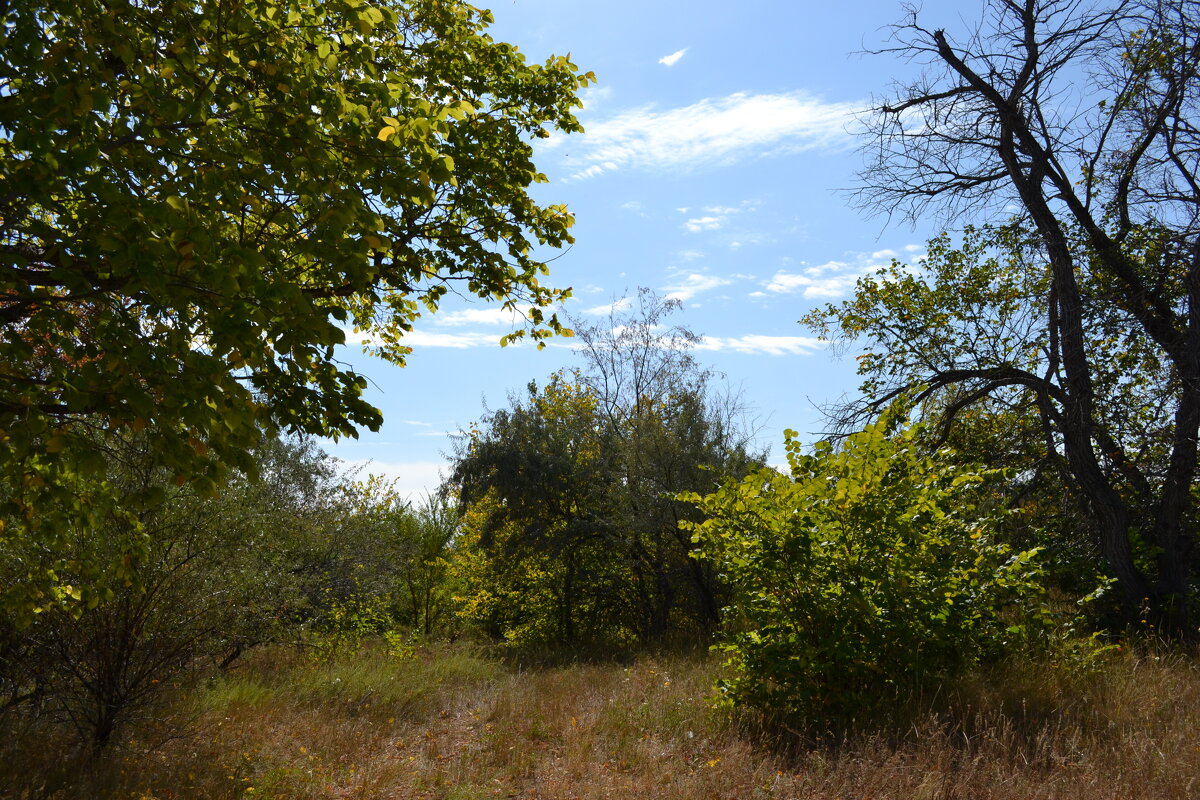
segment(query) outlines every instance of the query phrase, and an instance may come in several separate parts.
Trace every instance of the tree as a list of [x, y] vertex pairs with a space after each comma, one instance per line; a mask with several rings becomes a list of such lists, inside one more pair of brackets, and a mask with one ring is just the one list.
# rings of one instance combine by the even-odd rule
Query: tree
[[614, 301], [607, 319], [595, 324], [574, 317], [572, 321], [587, 368], [582, 377], [595, 394], [616, 448], [621, 499], [613, 504], [634, 559], [643, 635], [652, 641], [682, 630], [707, 634], [716, 628], [726, 597], [710, 563], [699, 559], [694, 544], [679, 523], [695, 518], [695, 509], [675, 496], [684, 491], [708, 492], [724, 476], [743, 476], [766, 457], [756, 452], [739, 397], [714, 385], [714, 373], [700, 366], [691, 351], [702, 338], [682, 324], [668, 324], [683, 304], [642, 287], [635, 296]]
[[[78, 525], [64, 534], [62, 552], [46, 553], [34, 540], [15, 541], [0, 554], [0, 581], [18, 581], [31, 560], [67, 558], [60, 578], [75, 602], [55, 603], [21, 625], [20, 610], [0, 609], [0, 679], [7, 701], [0, 711], [70, 723], [81, 741], [97, 751], [107, 746], [123, 724], [152, 708], [163, 689], [201, 667], [227, 668], [254, 645], [293, 639], [291, 628], [301, 620], [306, 585], [312, 581], [294, 558], [318, 540], [335, 538], [337, 515], [328, 512], [337, 478], [325, 456], [307, 442], [268, 441], [255, 451], [262, 477], [254, 482], [239, 474], [231, 475], [219, 498], [203, 497], [191, 486], [176, 487], [137, 437], [131, 437], [105, 477], [124, 492], [138, 492], [144, 483], [164, 485], [161, 502], [139, 513], [138, 529], [119, 516], [102, 525]], [[139, 556], [128, 563], [129, 579], [83, 592], [89, 578], [82, 566], [128, 559], [131, 537], [148, 539]]]
[[[967, 229], [958, 247], [947, 234], [930, 241], [926, 257], [915, 268], [898, 262], [859, 281], [852, 300], [813, 311], [804, 320], [823, 336], [862, 350], [856, 357], [863, 399], [835, 411], [844, 430], [856, 428], [901, 394], [919, 389], [922, 415], [935, 422], [937, 446], [963, 464], [986, 463], [992, 468], [1009, 470], [1009, 480], [996, 486], [1015, 513], [1001, 523], [1010, 541], [1023, 548], [1044, 546], [1053, 576], [1063, 588], [1092, 590], [1079, 584], [1095, 576], [1094, 547], [1082, 531], [1087, 522], [1070, 488], [1070, 473], [1053, 428], [1056, 409], [1021, 381], [1005, 386], [998, 377], [1045, 375], [1044, 357], [1050, 338], [1040, 311], [1045, 308], [1049, 283], [1037, 252], [1022, 251], [1020, 229]], [[1167, 419], [1154, 398], [1160, 376], [1148, 362], [1138, 359], [1139, 347], [1096, 318], [1088, 318], [1091, 346], [1122, 351], [1098, 372], [1096, 409], [1107, 429], [1130, 447], [1129, 456], [1147, 467], [1157, 457], [1152, 446]]]
[[400, 617], [416, 632], [427, 638], [444, 622], [450, 599], [448, 581], [449, 557], [450, 549], [459, 530], [459, 520], [455, 509], [446, 496], [429, 496], [416, 510], [411, 510], [401, 522], [395, 535], [406, 545], [407, 558], [392, 567], [397, 573], [397, 601]]
[[[130, 579], [85, 591], [88, 575], [77, 568], [60, 575], [75, 599], [53, 604], [19, 625], [20, 609], [0, 609], [0, 719], [68, 723], [93, 752], [112, 744], [124, 725], [154, 710], [164, 690], [234, 667], [243, 655], [262, 645], [298, 645], [319, 658], [359, 650], [368, 640], [382, 639], [391, 653], [411, 651], [404, 640], [408, 632], [430, 634], [447, 605], [443, 555], [455, 526], [445, 507], [432, 501], [414, 512], [386, 481], [339, 470], [338, 464], [307, 439], [267, 439], [255, 450], [258, 478], [233, 471], [217, 497], [204, 496], [189, 485], [175, 487], [168, 472], [154, 465], [152, 455], [133, 436], [121, 462], [111, 464], [106, 478], [130, 493], [145, 481], [164, 484], [161, 502], [141, 512], [139, 531], [119, 517], [102, 526], [76, 526], [64, 536], [68, 564], [84, 565], [124, 559], [129, 553], [128, 537], [146, 537], [142, 553], [129, 564]], [[12, 582], [38, 558], [58, 559], [61, 553], [45, 553], [36, 541], [24, 540], [0, 551], [0, 583]]]
[[559, 372], [541, 389], [531, 382], [526, 400], [514, 400], [511, 408], [493, 412], [461, 439], [449, 483], [463, 511], [464, 537], [460, 550], [474, 549], [479, 556], [467, 571], [469, 613], [493, 634], [521, 644], [575, 645], [581, 642], [623, 642], [633, 637], [628, 597], [628, 552], [619, 544], [618, 512], [612, 487], [618, 480], [610, 431], [603, 423], [596, 396], [576, 373]]
[[[1084, 508], [1099, 551], [1116, 579], [1131, 612], [1146, 604], [1163, 631], [1191, 634], [1190, 605], [1196, 562], [1191, 531], [1200, 415], [1200, 145], [1197, 96], [1200, 86], [1200, 5], [1192, 0], [1115, 0], [1100, 7], [1061, 0], [991, 0], [979, 25], [962, 39], [922, 25], [917, 10], [893, 29], [893, 53], [927, 64], [929, 73], [877, 107], [869, 122], [873, 135], [860, 191], [864, 204], [915, 217], [932, 207], [952, 213], [1000, 213], [1012, 203], [1019, 210], [1012, 228], [992, 241], [1005, 258], [1018, 258], [1036, 286], [1020, 311], [1031, 324], [1019, 349], [996, 361], [959, 350], [956, 363], [939, 359], [936, 347], [924, 352], [932, 358], [894, 371], [899, 383], [948, 394], [943, 416], [951, 423], [968, 409], [1006, 394], [1029, 392], [1045, 433], [1047, 453], [1060, 453], [1070, 489]], [[1122, 392], [1149, 414], [1132, 425], [1118, 424]], [[973, 331], [990, 331], [1006, 300], [994, 296]], [[887, 323], [879, 316], [874, 326], [845, 333], [873, 335]], [[962, 264], [969, 274], [980, 262], [974, 255]]]
[[[643, 289], [635, 299], [618, 301], [606, 325], [574, 321], [588, 370], [556, 375], [542, 391], [531, 384], [528, 399], [489, 416], [461, 442], [451, 482], [466, 509], [467, 530], [490, 557], [507, 587], [506, 614], [524, 596], [532, 607], [551, 597], [561, 620], [553, 640], [568, 645], [582, 639], [648, 643], [708, 636], [716, 626], [728, 592], [709, 564], [701, 561], [679, 522], [697, 517], [694, 507], [675, 498], [681, 491], [711, 491], [725, 475], [743, 476], [758, 460], [749, 453], [749, 436], [740, 429], [736, 403], [723, 401], [709, 386], [710, 373], [700, 368], [687, 350], [699, 338], [684, 327], [664, 324], [679, 305]], [[495, 613], [498, 603], [474, 602], [473, 608]], [[554, 583], [553, 590], [533, 579], [536, 575]], [[501, 596], [496, 583], [487, 589], [493, 599]], [[547, 626], [524, 624], [522, 630], [547, 630]], [[532, 613], [531, 621], [553, 618], [545, 613]], [[510, 617], [506, 631], [519, 628]], [[512, 587], [518, 575], [523, 589]]]
[[[566, 294], [539, 283], [547, 270], [534, 248], [569, 243], [572, 218], [563, 206], [535, 204], [527, 187], [545, 179], [532, 164], [530, 139], [580, 128], [572, 114], [578, 89], [593, 79], [559, 56], [539, 65], [483, 32], [492, 16], [457, 0], [230, 1], [45, 0], [0, 4], [0, 472], [0, 512], [8, 537], [53, 537], [70, 522], [116, 511], [112, 494], [94, 479], [103, 469], [105, 432], [142, 431], [160, 464], [210, 492], [226, 467], [253, 468], [250, 450], [261, 431], [287, 430], [336, 436], [378, 426], [381, 414], [360, 397], [366, 382], [335, 357], [350, 327], [364, 333], [377, 355], [403, 364], [405, 332], [450, 291], [524, 307], [535, 340], [562, 329], [543, 309]], [[27, 602], [45, 602], [52, 580], [31, 581]]]

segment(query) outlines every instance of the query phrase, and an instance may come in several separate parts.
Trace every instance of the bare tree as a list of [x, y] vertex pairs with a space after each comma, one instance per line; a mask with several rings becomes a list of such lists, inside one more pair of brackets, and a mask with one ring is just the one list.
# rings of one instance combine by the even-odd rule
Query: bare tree
[[[867, 122], [872, 135], [857, 197], [865, 208], [915, 218], [934, 211], [954, 217], [966, 214], [997, 217], [1017, 208], [1015, 224], [1032, 235], [1048, 281], [1038, 310], [1046, 333], [1038, 371], [932, 364], [908, 382], [942, 388], [972, 384], [965, 397], [980, 400], [1015, 387], [1035, 393], [1044, 420], [1063, 456], [1072, 487], [1087, 509], [1099, 548], [1132, 608], [1147, 603], [1163, 631], [1190, 635], [1189, 600], [1195, 569], [1190, 519], [1200, 423], [1200, 181], [1200, 74], [1200, 3], [1195, 0], [1113, 0], [1104, 4], [1069, 0], [987, 0], [980, 22], [961, 38], [926, 24], [916, 7], [894, 28], [887, 52], [925, 65], [925, 75], [877, 106]], [[1110, 431], [1097, 407], [1097, 372], [1112, 355], [1089, 336], [1089, 319], [1119, 320], [1130, 336], [1142, 338], [1169, 372], [1158, 399], [1171, 417], [1161, 459], [1140, 463], [1127, 452], [1131, 443]], [[1139, 563], [1132, 540], [1138, 536], [1151, 544], [1155, 564]], [[970, 401], [948, 405], [951, 416], [970, 405]]]

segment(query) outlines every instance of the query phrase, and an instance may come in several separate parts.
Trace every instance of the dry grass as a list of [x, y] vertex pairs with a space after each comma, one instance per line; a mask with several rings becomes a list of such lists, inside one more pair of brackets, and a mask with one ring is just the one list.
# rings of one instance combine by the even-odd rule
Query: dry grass
[[[915, 718], [817, 746], [785, 734], [765, 734], [751, 722], [711, 710], [709, 699], [718, 664], [709, 657], [643, 658], [630, 665], [582, 665], [537, 669], [507, 667], [461, 650], [424, 651], [417, 661], [398, 662], [376, 655], [325, 667], [266, 652], [235, 675], [190, 692], [169, 707], [164, 724], [143, 726], [108, 759], [85, 770], [68, 767], [71, 789], [34, 791], [62, 760], [53, 746], [53, 732], [25, 729], [0, 755], [0, 797], [176, 799], [181, 798], [547, 798], [738, 798], [892, 798], [1029, 800], [1033, 798], [1191, 798], [1200, 796], [1200, 675], [1194, 662], [1179, 656], [1123, 655], [1090, 679], [1068, 679], [1032, 664], [976, 679], [925, 703]], [[184, 730], [167, 742], [154, 741], [157, 730]]]

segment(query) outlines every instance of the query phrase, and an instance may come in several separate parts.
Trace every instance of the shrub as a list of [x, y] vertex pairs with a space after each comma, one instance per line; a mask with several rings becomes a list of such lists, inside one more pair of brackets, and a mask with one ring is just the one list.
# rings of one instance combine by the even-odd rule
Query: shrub
[[812, 455], [803, 454], [791, 431], [786, 446], [791, 478], [768, 468], [704, 497], [691, 495], [707, 519], [690, 527], [703, 553], [739, 590], [729, 617], [732, 625], [719, 647], [727, 652], [735, 675], [719, 686], [726, 700], [790, 716], [819, 714], [845, 717], [875, 709], [907, 690], [917, 690], [1041, 638], [1047, 624], [1035, 550], [1014, 553], [994, 536], [995, 518], [979, 507], [993, 474], [947, 465], [920, 443], [920, 427], [903, 425], [903, 408], [893, 407], [876, 423], [846, 438], [839, 447], [820, 442]]

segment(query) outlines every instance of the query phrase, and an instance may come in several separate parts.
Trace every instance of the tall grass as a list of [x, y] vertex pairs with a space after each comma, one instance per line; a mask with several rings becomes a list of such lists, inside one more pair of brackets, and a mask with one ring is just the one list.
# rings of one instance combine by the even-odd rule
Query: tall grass
[[1027, 800], [1033, 798], [1190, 798], [1200, 796], [1200, 674], [1193, 659], [1165, 652], [1122, 653], [1091, 676], [1068, 675], [1033, 664], [1013, 664], [912, 701], [905, 714], [823, 739], [712, 709], [712, 687], [721, 666], [712, 656], [646, 657], [625, 665], [594, 663], [531, 668], [504, 664], [464, 649], [421, 650], [413, 661], [369, 653], [329, 664], [313, 664], [284, 651], [261, 653], [243, 669], [180, 693], [160, 711], [161, 723], [138, 728], [100, 763], [62, 758], [69, 751], [52, 728], [27, 728], [0, 746], [0, 797], [179, 799], [186, 798], [638, 798], [891, 798]]

